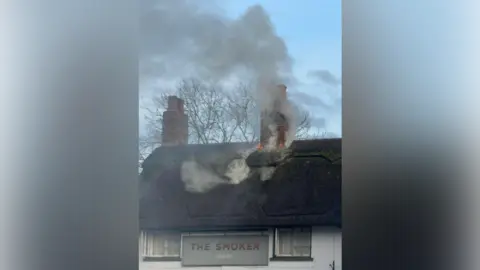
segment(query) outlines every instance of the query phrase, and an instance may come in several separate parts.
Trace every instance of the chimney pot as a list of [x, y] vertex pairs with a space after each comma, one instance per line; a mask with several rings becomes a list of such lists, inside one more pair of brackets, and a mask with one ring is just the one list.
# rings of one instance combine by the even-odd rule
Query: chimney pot
[[184, 101], [176, 96], [168, 96], [167, 109], [163, 114], [163, 122], [162, 145], [171, 145], [188, 144], [188, 117], [184, 111]]

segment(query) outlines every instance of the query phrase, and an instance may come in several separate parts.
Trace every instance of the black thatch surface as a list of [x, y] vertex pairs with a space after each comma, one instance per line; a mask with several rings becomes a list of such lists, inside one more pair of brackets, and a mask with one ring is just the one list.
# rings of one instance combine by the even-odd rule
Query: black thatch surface
[[284, 160], [289, 158], [290, 155], [289, 150], [281, 150], [271, 151], [259, 150], [261, 151], [256, 151], [252, 153], [247, 157], [246, 162], [249, 167], [275, 167], [281, 164]]
[[183, 161], [192, 158], [219, 175], [223, 175], [226, 167], [231, 160], [238, 156], [238, 151], [254, 147], [254, 145], [244, 144], [195, 145], [166, 147], [161, 147], [154, 151], [144, 163], [141, 182], [140, 219], [140, 229], [164, 229], [181, 228], [188, 229], [231, 226], [238, 227], [252, 226], [256, 227], [304, 225], [324, 225], [341, 226], [340, 208], [341, 202], [341, 139], [325, 139], [323, 140], [297, 141], [291, 144], [292, 155], [278, 166], [271, 178], [266, 181], [261, 181], [259, 171], [254, 170], [248, 179], [237, 185], [220, 185], [205, 193], [191, 193], [186, 191], [180, 175], [180, 166]]

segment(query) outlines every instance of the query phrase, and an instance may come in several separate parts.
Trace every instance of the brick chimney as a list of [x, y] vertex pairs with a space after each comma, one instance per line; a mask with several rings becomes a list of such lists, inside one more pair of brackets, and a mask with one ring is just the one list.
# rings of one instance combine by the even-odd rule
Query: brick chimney
[[[258, 148], [261, 149], [268, 144], [270, 138], [277, 132], [277, 138], [275, 144], [275, 148], [281, 148], [285, 146], [288, 124], [285, 116], [282, 112], [282, 108], [285, 102], [287, 102], [287, 87], [282, 84], [278, 85], [276, 90], [280, 92], [276, 97], [276, 99], [271, 110], [261, 112], [261, 122], [260, 139], [260, 143]], [[269, 126], [274, 126], [273, 132]]]
[[163, 124], [162, 145], [179, 145], [188, 143], [188, 117], [184, 111], [184, 101], [176, 96], [168, 96], [168, 105], [167, 110], [163, 112]]

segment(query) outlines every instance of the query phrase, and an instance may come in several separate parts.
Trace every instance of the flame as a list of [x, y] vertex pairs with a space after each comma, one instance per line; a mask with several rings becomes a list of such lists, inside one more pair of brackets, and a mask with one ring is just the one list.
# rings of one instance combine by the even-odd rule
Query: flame
[[[259, 143], [256, 148], [258, 150], [263, 150], [264, 148], [264, 146], [260, 143]], [[285, 144], [284, 143], [280, 143], [278, 146], [279, 149], [285, 148]]]

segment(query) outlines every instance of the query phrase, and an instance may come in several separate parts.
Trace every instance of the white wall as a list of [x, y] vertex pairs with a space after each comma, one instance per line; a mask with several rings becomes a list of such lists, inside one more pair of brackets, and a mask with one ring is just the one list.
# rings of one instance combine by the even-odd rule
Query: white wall
[[[198, 270], [245, 270], [258, 269], [279, 270], [296, 269], [300, 270], [304, 269], [327, 270], [331, 270], [330, 265], [335, 259], [335, 270], [341, 270], [341, 231], [338, 229], [323, 228], [315, 227], [312, 230], [312, 253], [313, 261], [270, 261], [268, 266], [256, 267], [234, 267], [230, 266], [214, 267], [182, 267], [180, 262], [144, 262], [140, 255], [139, 270], [146, 270], [173, 269]], [[269, 257], [273, 257], [273, 229], [270, 233], [270, 238]], [[142, 247], [142, 243], [139, 244], [140, 248]]]

